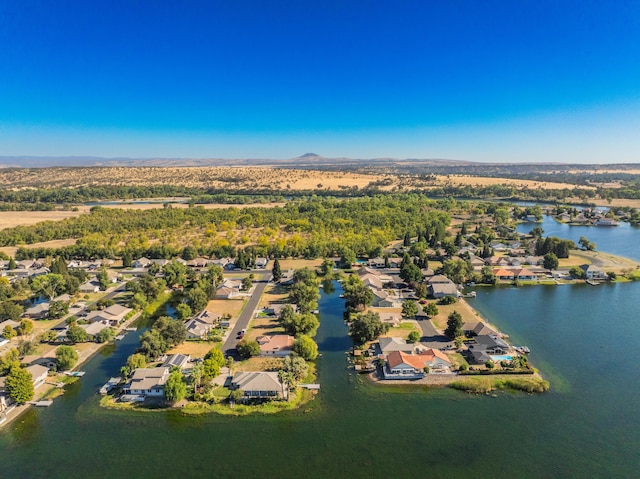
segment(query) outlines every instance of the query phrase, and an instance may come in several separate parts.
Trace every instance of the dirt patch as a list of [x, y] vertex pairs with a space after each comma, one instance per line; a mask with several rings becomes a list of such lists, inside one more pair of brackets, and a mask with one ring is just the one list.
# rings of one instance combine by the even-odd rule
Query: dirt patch
[[215, 300], [210, 300], [206, 308], [207, 311], [222, 314], [220, 315], [231, 314], [232, 320], [237, 318], [246, 302], [246, 300], [239, 299], [221, 300], [217, 300], [213, 299]]
[[187, 341], [167, 351], [167, 354], [180, 354], [189, 355], [193, 358], [201, 358], [205, 356], [211, 349], [216, 348], [223, 343], [206, 342], [192, 341]]

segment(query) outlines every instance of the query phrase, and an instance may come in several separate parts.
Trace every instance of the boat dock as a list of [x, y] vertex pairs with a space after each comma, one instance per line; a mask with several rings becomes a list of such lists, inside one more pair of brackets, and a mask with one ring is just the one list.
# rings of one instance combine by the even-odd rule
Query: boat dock
[[305, 389], [312, 390], [319, 390], [320, 388], [320, 384], [300, 384], [300, 387]]
[[102, 396], [107, 394], [115, 388], [120, 382], [120, 378], [118, 377], [112, 377], [100, 388], [99, 392]]
[[40, 401], [32, 401], [28, 403], [36, 407], [48, 407], [52, 405], [54, 401], [50, 400], [44, 400]]

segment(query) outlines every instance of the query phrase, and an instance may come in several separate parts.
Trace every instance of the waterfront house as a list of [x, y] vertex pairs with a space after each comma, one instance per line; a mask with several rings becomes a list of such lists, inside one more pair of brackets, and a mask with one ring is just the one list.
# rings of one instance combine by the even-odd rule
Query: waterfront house
[[369, 287], [370, 288], [383, 289], [383, 283], [378, 276], [369, 273], [361, 277], [361, 279], [365, 286]]
[[49, 302], [42, 302], [31, 307], [24, 311], [23, 317], [33, 319], [43, 319], [47, 317], [49, 312], [50, 304]]
[[276, 372], [257, 372], [239, 372], [234, 375], [231, 382], [231, 389], [235, 390], [240, 389], [243, 393], [244, 399], [253, 399], [262, 398], [275, 399], [283, 396], [283, 390], [286, 395], [286, 389], [280, 381]]
[[437, 283], [428, 285], [428, 291], [430, 296], [436, 299], [442, 298], [446, 296], [459, 297], [459, 292], [456, 286], [453, 282], [449, 281], [449, 283], [445, 284]]
[[469, 348], [475, 350], [480, 350], [484, 351], [488, 354], [495, 355], [500, 355], [507, 354], [510, 350], [509, 345], [501, 338], [495, 334], [483, 334], [475, 337], [475, 342], [469, 345]]
[[583, 270], [585, 278], [588, 280], [597, 279], [601, 280], [607, 278], [606, 273], [600, 268], [594, 265], [585, 265], [587, 264], [581, 266], [582, 271]]
[[514, 270], [513, 271], [514, 277], [519, 280], [534, 280], [538, 277], [535, 273], [530, 270], [526, 269], [516, 269]]
[[472, 337], [470, 336], [489, 335], [495, 335], [498, 333], [492, 329], [485, 323], [481, 321], [475, 322], [467, 322], [463, 324], [462, 328], [466, 336]]
[[114, 304], [103, 310], [93, 311], [87, 315], [86, 320], [91, 323], [98, 322], [102, 322], [110, 326], [114, 327], [118, 325], [120, 321], [124, 320], [125, 316], [133, 310], [130, 309], [118, 304]]
[[499, 269], [494, 269], [493, 272], [494, 276], [499, 280], [513, 280], [515, 279], [515, 275], [513, 271], [501, 268]]
[[410, 354], [400, 351], [395, 351], [389, 354], [383, 371], [385, 379], [418, 379], [424, 377], [426, 368], [435, 372], [450, 372], [451, 362], [445, 353], [436, 349], [427, 349], [426, 351], [422, 351], [418, 354]]
[[93, 323], [80, 325], [81, 328], [85, 330], [87, 334], [90, 339], [95, 340], [97, 336], [102, 330], [106, 329], [110, 326], [102, 322], [95, 322]]
[[45, 383], [49, 372], [48, 368], [42, 365], [38, 364], [34, 364], [25, 368], [32, 376], [32, 378], [34, 389], [36, 389], [40, 386]]
[[293, 344], [295, 339], [293, 336], [285, 335], [265, 335], [257, 338], [256, 340], [260, 346], [261, 355], [266, 356], [274, 356], [281, 357], [289, 355], [291, 353]]
[[379, 354], [386, 356], [392, 352], [399, 351], [410, 353], [414, 351], [414, 345], [406, 342], [404, 339], [396, 337], [383, 337], [378, 339], [378, 344]]
[[157, 368], [140, 368], [135, 370], [132, 375], [130, 382], [123, 387], [124, 393], [146, 397], [164, 397], [164, 385], [169, 377], [170, 371], [170, 367], [159, 367]]

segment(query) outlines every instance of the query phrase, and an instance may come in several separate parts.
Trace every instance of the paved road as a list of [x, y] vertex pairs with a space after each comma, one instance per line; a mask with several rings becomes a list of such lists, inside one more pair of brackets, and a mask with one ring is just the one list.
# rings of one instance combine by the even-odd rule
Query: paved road
[[454, 346], [452, 341], [451, 341], [445, 336], [437, 331], [431, 320], [422, 320], [417, 322], [422, 330], [423, 337], [419, 341], [428, 348], [441, 349]]
[[256, 283], [254, 291], [244, 308], [234, 327], [230, 333], [222, 349], [225, 355], [230, 355], [237, 359], [239, 358], [236, 348], [238, 341], [239, 343], [238, 333], [243, 329], [247, 329], [250, 322], [253, 317], [261, 297], [268, 283], [268, 279], [271, 275], [271, 272], [266, 272], [262, 269], [262, 276]]

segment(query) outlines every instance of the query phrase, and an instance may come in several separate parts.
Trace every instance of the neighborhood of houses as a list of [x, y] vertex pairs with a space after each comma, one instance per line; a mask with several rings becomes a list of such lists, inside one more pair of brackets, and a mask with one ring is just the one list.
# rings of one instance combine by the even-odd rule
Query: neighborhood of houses
[[[421, 334], [419, 341], [411, 342], [399, 337], [383, 337], [369, 349], [368, 357], [379, 359], [384, 379], [419, 379], [429, 375], [459, 374], [461, 357], [466, 364], [481, 368], [488, 364], [510, 362], [525, 351], [509, 345], [502, 334], [481, 320], [466, 321], [463, 326], [465, 342], [454, 347], [454, 342], [444, 334], [442, 324], [438, 325], [421, 310], [414, 318], [403, 318], [401, 313], [403, 302], [410, 301], [426, 302], [399, 274], [403, 258], [387, 256], [358, 261], [355, 272], [374, 297], [368, 311], [377, 313], [382, 321], [397, 329], [405, 321], [414, 321]], [[67, 261], [66, 268], [86, 271], [86, 278], [75, 295], [63, 294], [50, 298], [38, 297], [25, 307], [22, 318], [36, 321], [49, 319], [53, 303], [65, 303], [69, 312], [49, 329], [56, 333], [48, 342], [53, 345], [66, 343], [70, 326], [64, 320], [70, 317], [75, 318], [89, 340], [97, 339], [104, 329], [120, 327], [135, 311], [118, 301], [96, 308], [98, 296], [115, 297], [126, 281], [149, 275], [161, 278], [169, 260], [142, 257], [132, 261], [129, 267], [114, 266], [113, 261]], [[462, 236], [454, 254], [440, 256], [448, 261], [463, 261], [473, 271], [484, 274], [490, 271], [496, 282], [513, 282], [570, 279], [573, 274], [566, 268], [545, 268], [545, 257], [534, 254], [532, 236], [518, 234], [511, 229], [510, 234], [484, 245], [484, 252]], [[164, 395], [164, 386], [173, 367], [187, 373], [201, 358], [178, 353], [164, 357], [159, 365], [135, 369], [126, 383], [118, 385], [126, 401], [139, 401]], [[248, 287], [233, 258], [212, 259], [199, 257], [190, 260], [174, 259], [192, 271], [204, 272], [213, 265], [224, 270], [224, 277], [216, 286], [214, 300], [250, 302], [255, 294], [260, 296], [264, 290], [252, 285]], [[248, 320], [235, 339], [233, 334], [240, 315], [225, 314], [213, 308], [205, 308], [185, 320], [186, 340], [208, 342], [213, 335], [221, 335], [225, 345], [231, 340], [241, 340], [249, 326]], [[274, 371], [241, 371], [233, 375], [226, 369], [224, 384], [231, 389], [241, 389], [246, 398], [272, 398], [286, 396], [287, 390]], [[420, 270], [429, 301], [438, 301], [447, 298], [462, 299], [464, 285], [456, 282], [438, 271], [425, 267]], [[19, 280], [32, 280], [51, 272], [44, 259], [0, 262], [0, 277], [5, 277], [9, 284]], [[261, 334], [253, 336], [262, 357], [281, 358], [291, 354], [295, 338], [285, 334]], [[46, 378], [45, 370], [55, 369], [55, 359], [50, 355], [24, 364], [32, 375], [34, 386], [44, 385]], [[596, 226], [616, 226], [616, 221], [593, 211], [576, 214], [564, 212], [557, 215], [560, 221], [581, 222], [581, 215]], [[606, 280], [608, 276], [603, 269], [593, 264], [580, 265], [582, 279], [593, 281]], [[283, 303], [263, 305], [259, 313], [265, 317], [279, 318]], [[254, 272], [265, 275], [269, 258], [254, 258]], [[10, 401], [4, 382], [0, 377], [0, 406], [5, 409]], [[279, 284], [285, 286], [293, 282], [294, 269], [283, 270]], [[0, 323], [0, 331], [7, 327], [19, 332], [20, 322], [10, 319]], [[0, 341], [0, 354], [7, 350], [17, 338]], [[415, 264], [420, 264], [420, 257], [410, 257]]]

